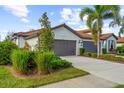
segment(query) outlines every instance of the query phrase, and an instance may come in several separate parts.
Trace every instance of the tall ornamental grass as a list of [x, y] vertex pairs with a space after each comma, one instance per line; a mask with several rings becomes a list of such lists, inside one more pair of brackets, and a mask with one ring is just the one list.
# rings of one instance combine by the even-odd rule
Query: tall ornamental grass
[[40, 74], [50, 73], [51, 71], [51, 61], [55, 56], [54, 52], [52, 51], [47, 51], [45, 52], [41, 52], [43, 53], [39, 52], [35, 53], [35, 58], [34, 59], [36, 63], [38, 71], [39, 75]]
[[11, 55], [11, 58], [14, 69], [18, 72], [23, 74], [27, 74], [29, 70], [28, 67], [28, 63], [30, 59], [30, 52], [27, 50], [21, 50], [17, 49], [19, 50], [14, 50]]

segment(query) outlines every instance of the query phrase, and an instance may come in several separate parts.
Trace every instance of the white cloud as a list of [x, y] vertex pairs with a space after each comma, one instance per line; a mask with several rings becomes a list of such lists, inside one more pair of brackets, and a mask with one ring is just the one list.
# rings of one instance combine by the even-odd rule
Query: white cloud
[[66, 22], [68, 23], [66, 24], [76, 25], [74, 24], [79, 24], [81, 21], [79, 15], [79, 14], [81, 10], [80, 8], [71, 8], [73, 9], [69, 8], [62, 8], [64, 9], [60, 12], [62, 19]]
[[29, 11], [26, 5], [16, 5], [18, 6], [14, 5], [6, 5], [4, 6], [5, 10], [6, 10], [10, 12], [14, 15], [18, 17], [27, 17], [29, 12]]
[[21, 21], [25, 23], [29, 23], [29, 20], [25, 18], [22, 18]]
[[104, 23], [104, 26], [102, 27], [106, 28], [109, 27], [109, 23]]
[[105, 27], [107, 28], [102, 28], [104, 34], [105, 33], [113, 33], [111, 28]]

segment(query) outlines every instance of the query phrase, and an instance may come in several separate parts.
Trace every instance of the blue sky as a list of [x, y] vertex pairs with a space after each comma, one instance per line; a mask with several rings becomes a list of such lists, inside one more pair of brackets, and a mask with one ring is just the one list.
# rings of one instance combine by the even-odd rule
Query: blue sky
[[[19, 6], [7, 5], [2, 5], [4, 6], [0, 6], [0, 34], [2, 41], [8, 32], [18, 32], [27, 31], [32, 29], [36, 29], [40, 28], [40, 23], [39, 25], [38, 20], [44, 12], [47, 12], [48, 14], [49, 20], [51, 21], [51, 25], [54, 26], [63, 23], [65, 23], [74, 29], [83, 29], [87, 28], [86, 25], [87, 16], [84, 17], [84, 21], [82, 22], [78, 16], [80, 11], [83, 7], [91, 7], [93, 6], [83, 5], [65, 5], [67, 6], [61, 5], [42, 5], [30, 5], [26, 6], [26, 5]], [[108, 32], [112, 32], [116, 34], [116, 36], [120, 28], [116, 27], [114, 28], [110, 28], [109, 29], [108, 24], [110, 21], [111, 20], [106, 20], [104, 24], [103, 32], [105, 33]], [[124, 6], [121, 6], [121, 16], [123, 16], [124, 14]]]

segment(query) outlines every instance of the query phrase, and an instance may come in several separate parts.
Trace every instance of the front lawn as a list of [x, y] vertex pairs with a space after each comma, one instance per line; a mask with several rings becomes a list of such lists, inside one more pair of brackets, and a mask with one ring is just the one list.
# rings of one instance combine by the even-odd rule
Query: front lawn
[[54, 73], [42, 76], [43, 75], [36, 77], [38, 78], [22, 78], [24, 79], [20, 78], [14, 77], [9, 69], [5, 66], [0, 66], [0, 88], [26, 88], [31, 87], [29, 88], [34, 87], [36, 87], [51, 83], [54, 83], [55, 82], [64, 80], [80, 76], [87, 75], [88, 73], [84, 71], [77, 69], [73, 67], [68, 68], [63, 70], [58, 71]]

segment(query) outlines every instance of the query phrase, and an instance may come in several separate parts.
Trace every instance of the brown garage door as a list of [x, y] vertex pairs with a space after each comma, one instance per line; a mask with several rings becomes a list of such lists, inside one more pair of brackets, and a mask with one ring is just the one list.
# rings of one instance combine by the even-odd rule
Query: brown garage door
[[75, 55], [76, 53], [76, 41], [72, 40], [55, 40], [54, 43], [54, 45], [53, 49], [58, 56], [62, 56]]

